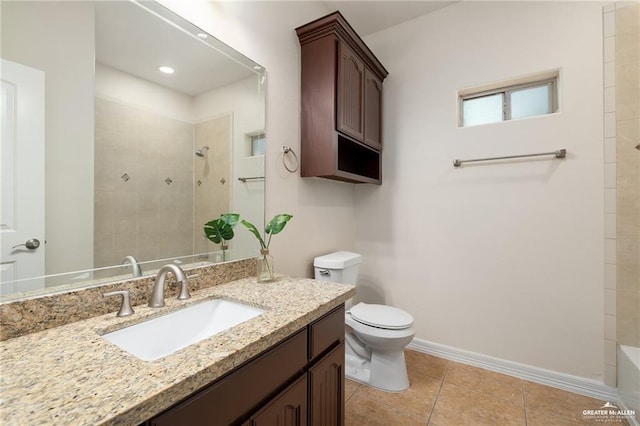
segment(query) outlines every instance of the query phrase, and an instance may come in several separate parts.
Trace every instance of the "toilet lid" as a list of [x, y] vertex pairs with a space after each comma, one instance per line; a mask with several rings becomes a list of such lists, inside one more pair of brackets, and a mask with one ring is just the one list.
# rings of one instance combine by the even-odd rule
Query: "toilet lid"
[[350, 311], [352, 318], [361, 323], [378, 328], [389, 329], [404, 329], [409, 327], [413, 324], [414, 318], [408, 313], [400, 309], [390, 306], [374, 304], [367, 304], [361, 302], [351, 308]]

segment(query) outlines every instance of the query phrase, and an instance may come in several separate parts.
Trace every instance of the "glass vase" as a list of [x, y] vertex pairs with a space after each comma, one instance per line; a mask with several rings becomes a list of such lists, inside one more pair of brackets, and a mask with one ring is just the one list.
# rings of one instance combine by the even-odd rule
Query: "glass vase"
[[221, 263], [227, 261], [228, 256], [227, 251], [229, 246], [226, 244], [221, 244], [220, 246], [220, 250], [216, 251], [213, 255], [213, 259], [214, 263]]
[[274, 280], [273, 257], [269, 253], [269, 249], [262, 249], [259, 256], [257, 258], [257, 282], [270, 282]]

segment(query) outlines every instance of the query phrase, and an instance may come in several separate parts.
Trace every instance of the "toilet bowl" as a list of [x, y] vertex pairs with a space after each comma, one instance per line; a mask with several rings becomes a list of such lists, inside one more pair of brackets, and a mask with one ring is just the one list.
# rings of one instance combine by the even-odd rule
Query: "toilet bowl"
[[411, 341], [416, 333], [412, 327], [413, 317], [405, 311], [385, 305], [372, 305], [360, 303], [351, 308], [345, 315], [346, 325], [346, 375], [355, 380], [386, 391], [397, 392], [407, 389], [409, 384], [404, 355], [404, 349]]
[[[345, 353], [345, 373], [348, 378], [385, 391], [398, 392], [408, 389], [409, 385], [403, 348], [414, 338], [413, 318], [410, 314], [400, 309], [385, 305], [361, 303], [351, 306], [351, 301], [347, 301], [345, 319], [345, 338], [346, 344]], [[361, 261], [361, 256], [355, 253], [342, 251], [318, 257], [314, 259], [315, 280], [337, 282], [357, 285], [357, 276], [358, 266]]]

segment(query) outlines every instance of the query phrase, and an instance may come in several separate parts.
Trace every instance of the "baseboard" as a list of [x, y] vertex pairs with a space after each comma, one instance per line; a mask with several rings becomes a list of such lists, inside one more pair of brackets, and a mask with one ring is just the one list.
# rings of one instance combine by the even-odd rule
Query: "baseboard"
[[537, 383], [605, 401], [609, 401], [613, 403], [619, 402], [617, 389], [607, 386], [595, 381], [579, 377], [531, 366], [459, 349], [415, 338], [406, 348], [442, 358], [516, 377]]

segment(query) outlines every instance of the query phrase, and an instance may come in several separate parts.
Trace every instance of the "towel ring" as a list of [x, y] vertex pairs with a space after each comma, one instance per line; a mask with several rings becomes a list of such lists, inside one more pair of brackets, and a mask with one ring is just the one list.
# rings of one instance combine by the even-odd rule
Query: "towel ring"
[[[296, 173], [299, 168], [300, 163], [298, 157], [294, 151], [293, 150], [293, 149], [287, 146], [282, 146], [282, 152], [283, 154], [282, 159], [283, 165], [286, 170], [291, 173]], [[293, 169], [288, 166], [286, 161], [285, 160], [285, 154], [289, 154], [287, 153], [291, 153], [295, 159], [296, 165]]]

